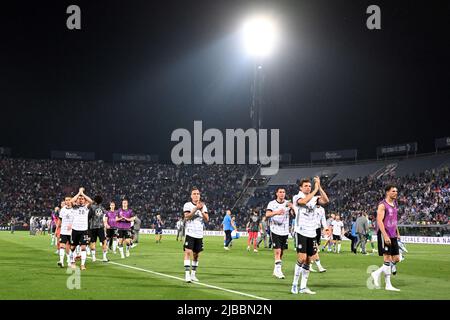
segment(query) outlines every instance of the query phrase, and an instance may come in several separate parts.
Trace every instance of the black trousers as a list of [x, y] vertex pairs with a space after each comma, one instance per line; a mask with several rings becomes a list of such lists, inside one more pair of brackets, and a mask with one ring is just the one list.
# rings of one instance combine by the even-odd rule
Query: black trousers
[[227, 248], [232, 240], [231, 232], [233, 231], [230, 230], [225, 230], [224, 233], [225, 231], [226, 239], [225, 245]]

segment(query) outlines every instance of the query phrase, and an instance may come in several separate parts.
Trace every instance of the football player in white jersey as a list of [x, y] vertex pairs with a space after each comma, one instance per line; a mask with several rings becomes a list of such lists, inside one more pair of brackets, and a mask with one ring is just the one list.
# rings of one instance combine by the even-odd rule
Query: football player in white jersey
[[198, 188], [194, 187], [191, 190], [191, 201], [184, 204], [183, 210], [185, 221], [185, 240], [183, 248], [184, 252], [185, 281], [189, 283], [193, 281], [199, 281], [196, 276], [200, 252], [203, 251], [203, 239], [204, 221], [209, 221], [208, 211], [206, 205], [200, 201], [200, 192]]
[[[333, 237], [333, 252], [336, 253], [340, 253], [341, 246], [341, 242], [344, 231], [344, 225], [342, 221], [340, 219], [340, 215], [336, 214], [335, 219], [332, 223]], [[336, 243], [337, 245], [337, 252], [336, 249]]]
[[327, 228], [327, 224], [325, 216], [325, 210], [317, 201], [315, 208], [314, 208], [316, 216], [317, 227], [316, 232], [316, 253], [315, 255], [311, 257], [310, 270], [312, 272], [317, 272], [312, 268], [312, 264], [314, 261], [318, 268], [321, 273], [326, 271], [326, 269], [322, 267], [320, 260], [319, 253], [319, 247], [321, 242], [322, 228], [324, 229]]
[[89, 209], [89, 207], [93, 200], [84, 194], [84, 188], [80, 188], [78, 194], [70, 200], [73, 205], [73, 212], [72, 229], [71, 240], [72, 262], [71, 268], [76, 269], [75, 260], [75, 254], [74, 252], [77, 245], [80, 245], [81, 253], [81, 264], [80, 269], [85, 271], [86, 253], [86, 245], [89, 239], [88, 230], [88, 222], [90, 218], [91, 212]]
[[67, 255], [67, 263], [69, 266], [71, 259], [70, 240], [71, 236], [72, 218], [73, 220], [71, 197], [65, 197], [64, 206], [62, 206], [59, 214], [59, 218], [58, 227], [60, 228], [59, 249], [59, 255], [60, 259], [57, 265], [64, 268], [64, 256]]
[[[296, 211], [295, 228], [295, 232], [297, 252], [297, 259], [291, 291], [294, 294], [302, 293], [309, 294], [316, 294], [312, 291], [307, 287], [307, 281], [310, 273], [309, 266], [311, 259], [316, 253], [317, 248], [316, 243], [316, 236], [317, 222], [315, 212], [315, 208], [318, 201], [322, 205], [326, 205], [329, 201], [328, 197], [321, 186], [319, 177], [314, 177], [314, 190], [311, 192], [311, 183], [309, 179], [302, 179], [300, 182], [300, 190], [298, 194], [293, 197], [293, 201]], [[302, 277], [299, 289], [298, 283], [301, 275]], [[320, 196], [315, 195], [320, 192]]]
[[285, 188], [279, 187], [276, 190], [276, 199], [269, 202], [266, 211], [266, 217], [270, 219], [269, 225], [271, 238], [273, 246], [274, 256], [275, 263], [273, 273], [274, 276], [280, 279], [284, 279], [285, 277], [282, 271], [282, 259], [284, 250], [288, 249], [289, 221], [291, 215], [294, 215], [294, 212], [292, 203], [285, 200], [286, 194]]

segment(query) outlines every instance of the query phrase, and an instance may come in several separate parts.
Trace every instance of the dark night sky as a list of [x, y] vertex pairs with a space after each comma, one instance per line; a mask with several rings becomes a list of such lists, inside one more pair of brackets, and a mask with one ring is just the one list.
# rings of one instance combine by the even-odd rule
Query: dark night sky
[[[360, 158], [375, 158], [375, 146], [417, 141], [420, 153], [434, 151], [434, 138], [450, 135], [449, 118], [445, 116], [450, 104], [450, 37], [450, 3], [445, 1], [240, 1], [220, 0], [198, 1], [60, 1], [9, 2], [2, 5], [1, 21], [0, 82], [1, 97], [0, 146], [11, 147], [14, 156], [41, 158], [49, 157], [50, 150], [95, 151], [98, 159], [110, 160], [112, 152], [159, 154], [162, 159], [168, 159], [174, 143], [170, 141], [171, 132], [178, 127], [192, 130], [194, 120], [203, 120], [204, 128], [250, 128], [249, 110], [252, 63], [243, 53], [237, 31], [247, 14], [262, 11], [270, 11], [281, 22], [282, 42], [276, 53], [265, 63], [266, 85], [265, 128], [280, 128], [281, 153], [292, 153], [296, 162], [308, 161], [310, 151], [358, 148]], [[80, 5], [82, 14], [82, 31], [71, 31], [66, 28], [66, 7], [71, 4]], [[366, 28], [366, 9], [371, 3], [381, 6], [382, 30], [371, 31]]]

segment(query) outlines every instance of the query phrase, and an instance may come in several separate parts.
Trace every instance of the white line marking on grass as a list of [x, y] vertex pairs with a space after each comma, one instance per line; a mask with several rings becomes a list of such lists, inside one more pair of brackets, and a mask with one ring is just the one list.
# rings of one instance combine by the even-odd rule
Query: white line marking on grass
[[[118, 263], [110, 261], [106, 264], [112, 264], [136, 270], [153, 274], [182, 281], [185, 282], [185, 279], [183, 278], [178, 277], [165, 274], [145, 269]], [[199, 282], [191, 282], [194, 284], [207, 287], [232, 293], [256, 299], [263, 300], [269, 300], [269, 299], [249, 294], [237, 291], [219, 287]]]

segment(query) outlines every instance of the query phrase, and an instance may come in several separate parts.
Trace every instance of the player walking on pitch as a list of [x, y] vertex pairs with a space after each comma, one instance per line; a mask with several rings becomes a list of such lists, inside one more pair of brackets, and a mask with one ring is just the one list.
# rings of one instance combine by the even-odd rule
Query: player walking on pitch
[[[309, 266], [311, 259], [315, 254], [317, 249], [316, 240], [316, 236], [317, 222], [315, 208], [318, 201], [322, 205], [326, 205], [329, 201], [328, 197], [321, 186], [319, 177], [314, 177], [314, 189], [311, 193], [311, 182], [307, 179], [300, 180], [300, 191], [293, 199], [296, 211], [296, 215], [294, 227], [297, 253], [297, 259], [291, 291], [294, 294], [302, 293], [311, 294], [316, 294], [307, 287], [307, 281], [310, 273]], [[299, 290], [298, 283], [301, 275], [302, 277]], [[321, 196], [315, 196], [319, 192]]]
[[117, 212], [115, 209], [115, 204], [112, 200], [110, 203], [110, 209], [105, 215], [104, 219], [104, 223], [106, 231], [106, 237], [108, 246], [110, 249], [112, 248], [114, 254], [116, 254], [117, 244], [118, 240], [117, 239], [118, 234], [117, 229], [117, 221], [116, 223]]
[[81, 251], [81, 270], [85, 270], [86, 254], [86, 245], [89, 239], [88, 232], [88, 222], [90, 218], [91, 211], [89, 209], [90, 204], [94, 201], [90, 198], [84, 194], [84, 188], [80, 188], [78, 194], [70, 200], [74, 204], [72, 213], [73, 213], [72, 227], [71, 240], [71, 245], [72, 269], [76, 269], [75, 262], [75, 249], [79, 244]]
[[399, 260], [399, 249], [398, 240], [401, 238], [397, 227], [398, 211], [398, 206], [396, 201], [398, 193], [397, 187], [390, 185], [385, 188], [386, 197], [383, 201], [379, 203], [377, 211], [377, 229], [378, 249], [379, 255], [383, 257], [384, 264], [377, 270], [371, 273], [375, 287], [380, 288], [380, 279], [381, 273], [385, 273], [385, 289], [389, 291], [399, 291], [401, 290], [392, 286], [390, 279], [391, 273], [395, 275], [396, 273], [396, 264]]
[[[118, 212], [116, 219], [116, 224], [118, 231], [118, 236], [119, 240], [118, 245], [120, 254], [122, 259], [130, 256], [130, 252], [131, 238], [132, 237], [130, 229], [131, 229], [131, 223], [135, 218], [133, 211], [128, 207], [128, 200], [123, 198], [122, 203], [122, 208]], [[123, 246], [125, 242], [126, 248], [125, 256]]]
[[90, 231], [90, 245], [92, 260], [94, 263], [96, 260], [96, 243], [98, 238], [101, 245], [102, 245], [103, 257], [102, 262], [108, 262], [107, 256], [107, 252], [108, 248], [106, 240], [105, 231], [104, 220], [106, 211], [101, 204], [103, 200], [101, 196], [98, 195], [94, 197], [94, 202], [90, 208], [91, 212], [90, 225], [89, 233]]
[[194, 186], [191, 191], [191, 201], [184, 204], [183, 210], [184, 214], [186, 232], [184, 246], [183, 245], [184, 255], [185, 281], [189, 283], [193, 281], [199, 281], [196, 276], [196, 272], [198, 267], [199, 255], [202, 250], [203, 252], [203, 239], [204, 221], [209, 221], [208, 211], [206, 205], [200, 201], [200, 190]]
[[321, 273], [326, 271], [326, 269], [322, 267], [320, 260], [319, 253], [319, 249], [321, 242], [322, 227], [324, 230], [327, 226], [325, 215], [325, 210], [317, 201], [315, 208], [314, 208], [316, 216], [317, 225], [316, 234], [316, 251], [315, 255], [311, 258], [310, 267], [310, 271], [313, 272], [317, 272], [313, 269], [312, 264], [314, 261], [318, 268]]
[[284, 279], [285, 277], [282, 271], [282, 259], [284, 251], [288, 249], [289, 221], [291, 215], [294, 215], [293, 204], [285, 200], [286, 192], [284, 188], [280, 187], [276, 189], [276, 199], [269, 202], [266, 211], [266, 217], [270, 219], [269, 225], [271, 238], [273, 245], [275, 263], [273, 273], [274, 276], [280, 279]]
[[64, 202], [64, 206], [60, 210], [58, 223], [57, 227], [60, 229], [59, 236], [60, 236], [59, 241], [59, 255], [60, 259], [57, 265], [64, 268], [64, 255], [68, 256], [67, 257], [67, 264], [69, 267], [71, 260], [71, 252], [70, 247], [72, 228], [73, 212], [71, 200], [71, 197], [66, 197]]

